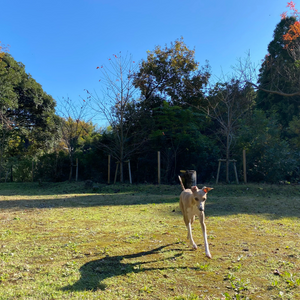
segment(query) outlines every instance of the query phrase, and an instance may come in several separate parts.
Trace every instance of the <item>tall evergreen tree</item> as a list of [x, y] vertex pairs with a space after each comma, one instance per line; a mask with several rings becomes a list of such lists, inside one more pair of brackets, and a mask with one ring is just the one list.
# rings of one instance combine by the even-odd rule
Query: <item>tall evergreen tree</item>
[[257, 107], [264, 110], [269, 115], [275, 112], [278, 114], [280, 123], [281, 123], [285, 129], [294, 116], [299, 114], [300, 110], [300, 96], [292, 96], [288, 95], [298, 91], [300, 87], [298, 82], [291, 78], [299, 78], [300, 73], [300, 69], [294, 58], [290, 54], [286, 46], [286, 41], [284, 40], [284, 36], [288, 31], [291, 25], [296, 21], [295, 17], [285, 17], [277, 25], [274, 32], [273, 39], [268, 46], [268, 53], [263, 62], [260, 70], [258, 84], [259, 82], [259, 87], [257, 99]]
[[[56, 102], [51, 96], [44, 92], [41, 86], [31, 76], [25, 72], [25, 66], [21, 63], [16, 62], [11, 55], [5, 53], [0, 64], [0, 112], [1, 122], [0, 126], [1, 132], [1, 137], [0, 141], [1, 145], [1, 164], [6, 153], [8, 156], [21, 155], [31, 152], [31, 155], [40, 149], [47, 150], [57, 130], [58, 118], [55, 114], [55, 108]], [[8, 144], [9, 138], [14, 142]]]

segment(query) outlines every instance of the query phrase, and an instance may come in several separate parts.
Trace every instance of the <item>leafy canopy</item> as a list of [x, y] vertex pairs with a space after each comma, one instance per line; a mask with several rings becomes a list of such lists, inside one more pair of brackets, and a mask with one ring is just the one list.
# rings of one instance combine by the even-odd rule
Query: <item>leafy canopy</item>
[[208, 82], [210, 76], [210, 72], [208, 64], [199, 71], [199, 63], [195, 61], [195, 51], [188, 49], [182, 38], [172, 43], [170, 47], [165, 46], [164, 48], [158, 46], [152, 51], [147, 51], [147, 60], [141, 62], [139, 71], [134, 76], [134, 85], [139, 88], [144, 99], [148, 99], [154, 96], [158, 96], [175, 104], [186, 102], [195, 102], [203, 97], [202, 89]]
[[2, 130], [9, 131], [11, 136], [16, 140], [20, 140], [20, 145], [24, 145], [26, 149], [30, 145], [35, 145], [35, 148], [42, 148], [46, 149], [49, 145], [48, 144], [52, 139], [54, 134], [57, 130], [58, 118], [55, 114], [55, 109], [56, 103], [52, 97], [43, 91], [42, 87], [30, 75], [25, 72], [25, 66], [21, 63], [16, 62], [10, 54], [6, 53], [0, 62], [0, 108], [2, 121], [1, 125]]

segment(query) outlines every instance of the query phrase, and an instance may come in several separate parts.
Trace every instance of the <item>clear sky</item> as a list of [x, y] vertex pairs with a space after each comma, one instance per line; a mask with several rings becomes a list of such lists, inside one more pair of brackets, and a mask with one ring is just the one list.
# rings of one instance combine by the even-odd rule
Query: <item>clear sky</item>
[[95, 70], [97, 66], [106, 64], [112, 55], [119, 52], [131, 54], [136, 62], [147, 58], [147, 50], [153, 50], [158, 45], [165, 46], [182, 37], [189, 48], [195, 50], [196, 60], [202, 65], [208, 60], [212, 68], [212, 74], [219, 77], [222, 69], [224, 73], [232, 73], [230, 68], [250, 51], [253, 62], [260, 62], [267, 53], [267, 47], [272, 38], [275, 27], [280, 20], [280, 14], [287, 10], [287, 0], [155, 0], [148, 1], [140, 0], [10, 0], [1, 2], [0, 27], [0, 40], [2, 44], [10, 44], [10, 54], [26, 66], [26, 72], [30, 73], [35, 80], [42, 85], [43, 89], [55, 99], [66, 97], [76, 100], [85, 95], [84, 89], [97, 91], [99, 87], [99, 70]]

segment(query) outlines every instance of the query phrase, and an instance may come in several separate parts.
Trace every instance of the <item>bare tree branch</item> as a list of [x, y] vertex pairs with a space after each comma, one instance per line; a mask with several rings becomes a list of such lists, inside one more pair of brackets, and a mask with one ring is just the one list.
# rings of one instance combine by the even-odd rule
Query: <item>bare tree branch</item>
[[138, 132], [132, 133], [131, 129], [134, 124], [135, 114], [134, 110], [129, 117], [127, 113], [131, 107], [131, 106], [135, 104], [135, 100], [139, 95], [138, 89], [133, 84], [132, 77], [138, 67], [130, 54], [123, 57], [120, 52], [118, 55], [113, 55], [113, 59], [109, 59], [109, 66], [107, 67], [103, 65], [101, 67], [97, 67], [101, 72], [100, 82], [102, 87], [102, 90], [100, 95], [95, 92], [92, 95], [88, 90], [87, 92], [90, 99], [92, 99], [92, 106], [96, 113], [104, 118], [110, 124], [114, 139], [110, 140], [110, 144], [99, 143], [99, 146], [107, 150], [120, 164], [120, 181], [123, 182], [123, 162], [129, 158], [142, 145], [144, 141], [129, 144], [129, 140], [132, 139], [134, 134], [137, 136]]

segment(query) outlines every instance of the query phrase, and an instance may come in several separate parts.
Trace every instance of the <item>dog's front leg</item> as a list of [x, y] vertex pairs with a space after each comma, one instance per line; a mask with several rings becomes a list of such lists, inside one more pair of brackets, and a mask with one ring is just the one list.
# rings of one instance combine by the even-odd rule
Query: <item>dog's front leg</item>
[[189, 221], [187, 225], [188, 233], [188, 238], [190, 242], [194, 249], [197, 249], [197, 246], [193, 239], [192, 232], [191, 221]]
[[203, 221], [205, 221], [205, 217], [204, 212], [201, 212], [200, 214], [199, 221], [200, 219], [200, 223], [202, 230], [204, 239], [205, 249], [206, 256], [209, 258], [213, 258], [212, 257], [209, 250], [209, 245], [207, 239], [207, 235], [205, 222]]

